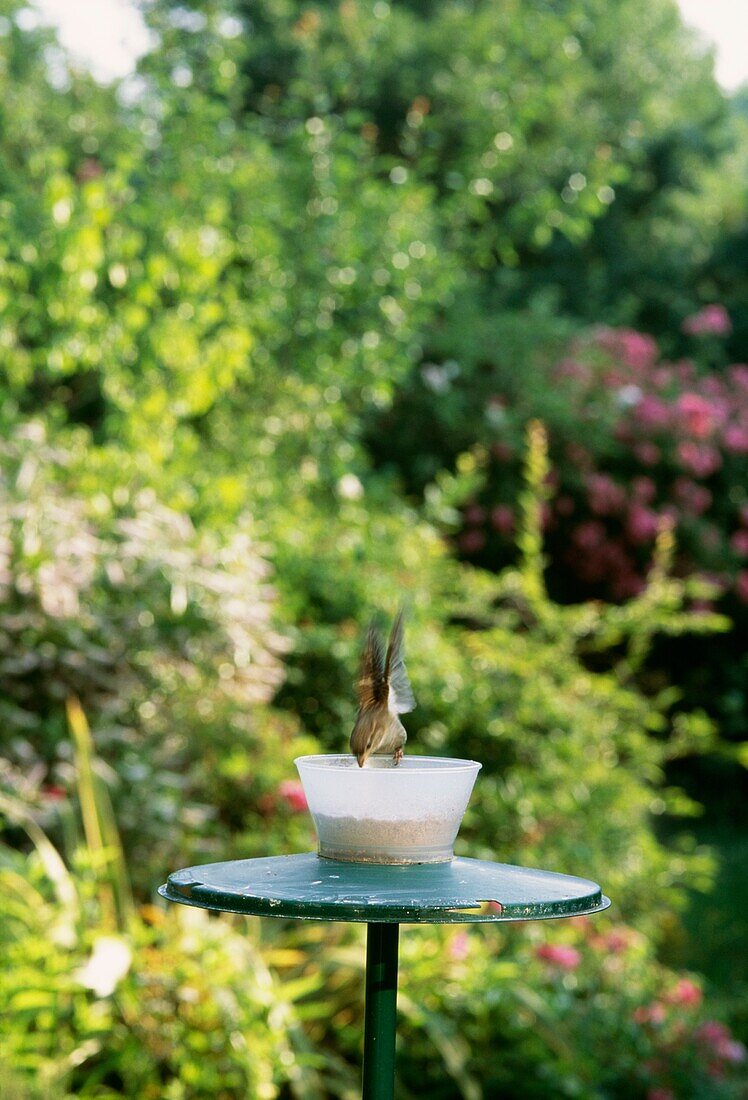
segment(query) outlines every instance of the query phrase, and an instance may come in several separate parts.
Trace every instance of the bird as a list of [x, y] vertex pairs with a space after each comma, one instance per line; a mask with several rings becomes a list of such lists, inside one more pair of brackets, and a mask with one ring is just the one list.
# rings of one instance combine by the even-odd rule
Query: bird
[[403, 612], [401, 608], [395, 617], [386, 652], [379, 632], [374, 622], [369, 626], [361, 657], [361, 666], [357, 689], [359, 708], [350, 740], [350, 748], [357, 760], [359, 767], [363, 767], [370, 755], [393, 753], [395, 766], [402, 759], [407, 733], [399, 718], [400, 714], [412, 711], [416, 704], [403, 659]]

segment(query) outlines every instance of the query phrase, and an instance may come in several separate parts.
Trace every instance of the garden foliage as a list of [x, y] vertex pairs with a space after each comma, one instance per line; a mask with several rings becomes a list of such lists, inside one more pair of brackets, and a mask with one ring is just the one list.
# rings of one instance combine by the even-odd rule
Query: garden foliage
[[[459, 839], [460, 852], [588, 875], [605, 883], [616, 909], [594, 922], [465, 931], [420, 928], [404, 936], [399, 1087], [403, 1096], [689, 1097], [738, 1098], [746, 1053], [707, 984], [662, 962], [680, 940], [686, 889], [708, 889], [714, 859], [687, 836], [665, 845], [653, 822], [698, 814], [699, 803], [671, 782], [670, 762], [718, 750], [714, 720], [661, 657], [689, 639], [717, 649], [743, 594], [745, 379], [718, 343], [743, 322], [715, 306], [724, 193], [735, 196], [738, 158], [720, 160], [736, 121], [669, 2], [317, 4], [220, 0], [146, 5], [157, 38], [134, 83], [103, 89], [76, 71], [15, 0], [1, 0], [0, 351], [4, 373], [0, 455], [0, 889], [3, 894], [0, 1089], [10, 1097], [356, 1097], [362, 1018], [362, 937], [356, 928], [249, 921], [163, 909], [154, 892], [169, 869], [198, 861], [310, 849], [314, 837], [292, 761], [299, 752], [343, 749], [350, 731], [361, 628], [373, 612], [408, 604], [408, 664], [418, 704], [408, 727], [412, 751], [475, 757], [485, 764]], [[640, 279], [651, 235], [673, 291]], [[669, 355], [690, 350], [696, 363], [662, 360], [653, 339], [621, 327], [645, 318]]]

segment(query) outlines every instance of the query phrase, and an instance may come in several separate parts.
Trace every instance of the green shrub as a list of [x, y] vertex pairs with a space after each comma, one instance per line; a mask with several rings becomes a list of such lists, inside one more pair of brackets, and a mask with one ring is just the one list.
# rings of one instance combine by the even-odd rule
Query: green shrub
[[224, 853], [229, 835], [248, 854], [254, 851], [268, 819], [278, 814], [289, 830], [281, 845], [306, 835], [279, 790], [293, 757], [295, 726], [290, 719], [271, 712], [267, 705], [283, 674], [280, 656], [288, 644], [272, 623], [272, 589], [249, 523], [238, 525], [228, 539], [196, 530], [187, 518], [160, 504], [151, 489], [121, 482], [87, 495], [75, 490], [85, 451], [48, 442], [40, 423], [19, 427], [1, 448], [0, 522], [3, 594], [0, 629], [4, 777], [9, 788], [49, 809], [73, 782], [64, 704], [72, 696], [80, 700], [94, 730], [102, 777], [111, 790], [120, 826], [140, 884], [152, 884], [173, 861]]

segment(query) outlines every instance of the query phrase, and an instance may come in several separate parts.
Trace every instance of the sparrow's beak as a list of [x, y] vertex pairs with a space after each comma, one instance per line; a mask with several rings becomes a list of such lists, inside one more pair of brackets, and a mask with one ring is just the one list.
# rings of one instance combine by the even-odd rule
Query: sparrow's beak
[[357, 754], [357, 760], [359, 767], [363, 767], [367, 759], [370, 754], [370, 750], [364, 750]]

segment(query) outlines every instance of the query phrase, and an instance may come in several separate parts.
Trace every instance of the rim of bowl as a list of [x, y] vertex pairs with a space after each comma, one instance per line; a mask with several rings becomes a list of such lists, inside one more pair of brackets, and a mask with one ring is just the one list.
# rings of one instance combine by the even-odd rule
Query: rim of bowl
[[[417, 767], [413, 768], [408, 767], [401, 770], [394, 768], [385, 770], [401, 775], [411, 775], [416, 771], [420, 774], [428, 772], [434, 773], [455, 772], [482, 768], [482, 762], [457, 758], [450, 758], [427, 756], [410, 756], [406, 758], [409, 762], [417, 763]], [[322, 770], [334, 770], [331, 766], [334, 762], [346, 761], [355, 762], [355, 755], [342, 753], [340, 754], [320, 754], [304, 755], [294, 759], [296, 765], [302, 764]]]

